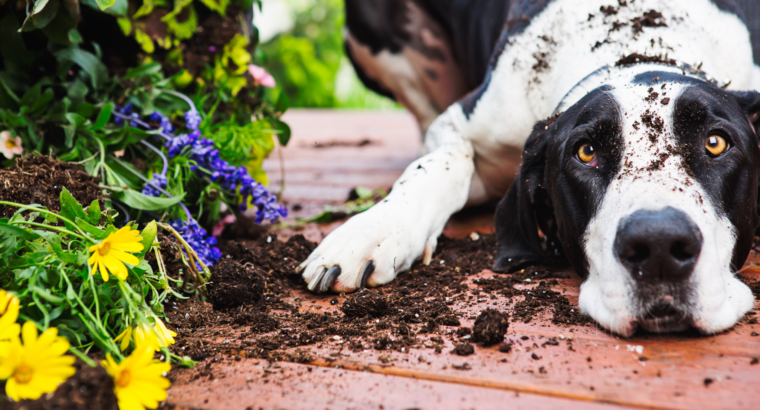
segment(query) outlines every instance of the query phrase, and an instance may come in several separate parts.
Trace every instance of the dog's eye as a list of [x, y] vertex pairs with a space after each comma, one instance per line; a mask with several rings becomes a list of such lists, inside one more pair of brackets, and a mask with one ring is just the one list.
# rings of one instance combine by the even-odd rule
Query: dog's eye
[[577, 156], [579, 160], [589, 165], [593, 166], [596, 161], [596, 153], [594, 148], [591, 144], [585, 143], [578, 148]]
[[727, 141], [722, 137], [718, 135], [713, 135], [708, 137], [705, 144], [706, 149], [709, 155], [716, 157], [726, 151], [728, 147]]

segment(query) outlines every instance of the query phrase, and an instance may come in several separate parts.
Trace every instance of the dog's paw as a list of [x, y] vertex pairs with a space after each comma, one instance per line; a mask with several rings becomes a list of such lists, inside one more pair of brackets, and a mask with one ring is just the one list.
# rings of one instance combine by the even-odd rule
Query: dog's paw
[[389, 283], [401, 272], [409, 269], [414, 261], [424, 252], [427, 264], [437, 244], [438, 233], [430, 235], [430, 230], [404, 217], [403, 210], [379, 204], [371, 209], [352, 218], [329, 235], [298, 268], [311, 291], [321, 293], [331, 290], [338, 293], [345, 292], [352, 292], [365, 286], [374, 287]]

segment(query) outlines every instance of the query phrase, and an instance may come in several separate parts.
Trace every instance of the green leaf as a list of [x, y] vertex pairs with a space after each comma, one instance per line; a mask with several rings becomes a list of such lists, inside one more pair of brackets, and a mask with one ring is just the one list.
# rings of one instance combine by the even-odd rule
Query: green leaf
[[274, 110], [279, 113], [280, 113], [280, 115], [284, 114], [290, 106], [290, 102], [289, 97], [288, 97], [286, 92], [282, 91], [279, 96], [277, 102], [275, 103]]
[[77, 255], [69, 252], [64, 251], [60, 243], [60, 238], [58, 234], [52, 232], [39, 230], [35, 230], [34, 232], [45, 239], [45, 240], [51, 247], [60, 260], [66, 263], [75, 263], [78, 257]]
[[108, 73], [104, 64], [93, 54], [73, 46], [58, 51], [54, 54], [58, 60], [70, 61], [82, 68], [83, 71], [89, 75], [93, 88], [97, 90], [108, 81]]
[[229, 3], [229, 0], [201, 0], [202, 3], [207, 6], [210, 10], [215, 11], [224, 18], [226, 9]]
[[37, 83], [26, 92], [22, 97], [19, 103], [22, 107], [26, 106], [30, 106], [40, 95], [41, 91], [41, 83]]
[[133, 20], [135, 20], [141, 17], [145, 16], [149, 14], [153, 11], [154, 5], [154, 4], [153, 0], [143, 0], [143, 2], [140, 8], [133, 14], [132, 19]]
[[116, 2], [116, 0], [95, 0], [100, 10], [105, 10], [113, 6]]
[[80, 33], [75, 29], [71, 29], [68, 33], [68, 38], [71, 43], [76, 44], [82, 43], [83, 40]]
[[[60, 202], [61, 210], [60, 215], [72, 221], [73, 221], [77, 218], [86, 219], [86, 216], [82, 207], [70, 193], [65, 187], [63, 187], [60, 196]], [[70, 229], [74, 229], [69, 223], [65, 223]]]
[[119, 199], [131, 207], [137, 209], [151, 211], [163, 210], [167, 208], [175, 205], [182, 201], [185, 195], [184, 193], [173, 198], [160, 198], [148, 196], [131, 189], [125, 189], [121, 194]]
[[284, 122], [277, 119], [271, 119], [272, 124], [278, 132], [277, 135], [278, 140], [283, 147], [287, 145], [290, 139], [291, 135], [291, 130], [289, 126]]
[[88, 222], [95, 225], [98, 225], [101, 217], [101, 212], [98, 200], [95, 200], [84, 210], [86, 214]]
[[101, 240], [106, 238], [107, 236], [104, 230], [97, 227], [91, 224], [85, 220], [81, 218], [76, 218], [75, 221], [78, 227], [96, 239]]
[[145, 248], [139, 253], [135, 255], [142, 258], [150, 249], [157, 235], [157, 225], [156, 221], [151, 221], [145, 227], [140, 234], [142, 238], [141, 242]]
[[55, 94], [51, 88], [47, 88], [42, 95], [33, 102], [30, 108], [29, 113], [30, 117], [37, 117], [44, 113], [53, 99]]
[[151, 275], [154, 273], [151, 267], [147, 261], [143, 259], [140, 259], [140, 261], [138, 265], [132, 268], [134, 270], [138, 273], [147, 275]]
[[100, 111], [97, 118], [95, 124], [91, 128], [91, 130], [96, 131], [102, 129], [108, 122], [111, 116], [114, 106], [111, 102], [107, 102]]
[[[48, 3], [40, 12], [36, 13], [32, 16], [32, 20], [34, 24], [34, 26], [41, 29], [47, 26], [53, 19], [56, 15], [58, 11], [60, 4], [58, 0], [38, 0], [37, 4], [38, 3]], [[36, 9], [36, 3], [35, 6]]]
[[122, 78], [126, 80], [127, 79], [137, 78], [142, 77], [146, 77], [151, 75], [161, 73], [162, 68], [160, 63], [152, 62], [154, 63], [148, 63], [128, 70]]
[[86, 122], [86, 118], [76, 113], [68, 113], [64, 115], [66, 116], [65, 117], [70, 124], [76, 128], [80, 127], [82, 125]]
[[73, 289], [73, 287], [69, 284], [67, 287], [66, 294], [66, 298], [70, 300], [75, 300], [76, 298], [76, 294]]
[[134, 39], [140, 44], [142, 48], [146, 53], [151, 54], [155, 51], [155, 45], [151, 37], [147, 34], [141, 30], [136, 29], [134, 35]]
[[40, 236], [32, 231], [21, 228], [21, 227], [9, 224], [6, 222], [0, 221], [0, 232], [7, 233], [16, 236], [25, 240], [32, 240]]

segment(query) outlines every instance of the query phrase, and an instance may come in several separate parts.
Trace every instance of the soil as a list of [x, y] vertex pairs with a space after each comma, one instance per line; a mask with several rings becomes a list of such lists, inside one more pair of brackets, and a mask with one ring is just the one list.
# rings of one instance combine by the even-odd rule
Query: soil
[[616, 67], [622, 66], [626, 66], [641, 63], [658, 63], [667, 65], [676, 66], [677, 62], [662, 55], [652, 56], [637, 53], [633, 53], [620, 58], [615, 64]]
[[644, 13], [642, 17], [638, 17], [631, 20], [632, 28], [634, 35], [635, 36], [644, 31], [644, 27], [648, 27], [652, 28], [657, 27], [667, 27], [664, 17], [659, 11], [651, 10]]
[[[100, 179], [89, 175], [85, 170], [76, 164], [63, 162], [46, 156], [29, 156], [18, 160], [14, 166], [4, 169], [0, 169], [0, 200], [14, 202], [22, 204], [38, 204], [54, 211], [60, 211], [59, 197], [64, 186], [84, 207], [88, 206], [93, 200], [98, 200], [102, 210], [104, 197], [99, 187]], [[19, 208], [7, 206], [0, 206], [0, 218], [12, 216]]]
[[219, 310], [231, 309], [246, 304], [258, 304], [263, 296], [264, 281], [262, 272], [249, 262], [245, 265], [233, 259], [222, 259], [211, 268], [212, 275], [207, 285], [207, 296], [214, 309]]
[[489, 308], [481, 312], [474, 323], [473, 330], [472, 340], [476, 342], [480, 342], [486, 345], [496, 344], [502, 342], [507, 331], [509, 323], [509, 315], [494, 309]]
[[113, 381], [104, 368], [100, 366], [91, 367], [78, 360], [75, 364], [77, 372], [58, 387], [52, 395], [45, 395], [37, 400], [23, 400], [13, 403], [0, 403], [0, 408], [6, 409], [23, 410], [88, 410], [92, 409], [107, 410], [118, 410], [117, 400], [113, 390]]
[[[579, 313], [565, 296], [550, 289], [551, 278], [564, 277], [568, 274], [542, 269], [527, 269], [515, 274], [476, 280], [468, 286], [468, 277], [491, 267], [496, 247], [495, 235], [480, 234], [466, 239], [439, 238], [438, 248], [430, 265], [417, 264], [390, 284], [381, 288], [361, 290], [350, 295], [341, 303], [338, 298], [330, 296], [324, 299], [339, 309], [320, 312], [311, 305], [317, 298], [292, 297], [305, 291], [305, 283], [293, 270], [317, 246], [299, 235], [291, 237], [287, 242], [277, 240], [276, 235], [268, 235], [254, 242], [228, 242], [223, 249], [225, 257], [215, 268], [209, 290], [209, 303], [197, 300], [173, 301], [167, 307], [168, 324], [178, 333], [177, 353], [198, 360], [245, 356], [279, 361], [308, 362], [313, 358], [308, 351], [294, 348], [311, 345], [337, 347], [342, 351], [389, 350], [406, 353], [413, 349], [432, 348], [440, 354], [446, 337], [458, 345], [455, 355], [474, 350], [471, 343], [493, 344], [502, 342], [508, 326], [509, 313], [517, 320], [527, 322], [547, 310], [554, 310], [553, 322], [569, 326], [587, 325], [592, 323]], [[501, 295], [515, 301], [508, 313], [489, 309], [483, 312], [472, 329], [460, 326], [463, 313], [451, 309], [453, 304], [474, 302], [475, 298], [495, 297]], [[214, 371], [198, 366], [193, 370], [174, 370], [195, 372], [192, 377], [211, 377]], [[531, 281], [537, 286], [524, 286]]]

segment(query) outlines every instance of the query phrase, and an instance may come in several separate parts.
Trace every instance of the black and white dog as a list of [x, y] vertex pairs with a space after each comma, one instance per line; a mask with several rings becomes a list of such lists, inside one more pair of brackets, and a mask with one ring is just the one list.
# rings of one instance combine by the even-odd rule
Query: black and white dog
[[[752, 293], [734, 274], [747, 258], [759, 220], [757, 205], [760, 157], [756, 127], [760, 125], [760, 94], [749, 90], [760, 89], [760, 70], [753, 61], [750, 35], [740, 9], [730, 0], [346, 0], [348, 53], [366, 85], [407, 105], [426, 132], [424, 144], [427, 153], [408, 167], [385, 200], [336, 229], [299, 267], [310, 290], [344, 292], [388, 283], [420, 257], [428, 264], [447, 219], [465, 206], [502, 198], [495, 217], [499, 244], [494, 271], [512, 271], [531, 265], [556, 265], [569, 261], [582, 278], [579, 306], [603, 327], [628, 337], [639, 327], [652, 331], [672, 331], [692, 327], [711, 334], [730, 327], [755, 305]], [[505, 159], [516, 150], [524, 150], [518, 178], [505, 171]]]

